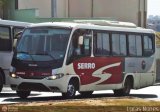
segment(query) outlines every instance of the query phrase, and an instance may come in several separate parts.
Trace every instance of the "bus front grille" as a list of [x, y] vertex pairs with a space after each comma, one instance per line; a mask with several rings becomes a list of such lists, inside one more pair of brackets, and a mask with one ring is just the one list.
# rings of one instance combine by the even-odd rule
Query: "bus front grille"
[[26, 79], [43, 79], [47, 77], [48, 76], [20, 76], [21, 78]]
[[42, 84], [40, 83], [22, 83], [18, 86], [18, 90], [22, 90], [23, 92], [23, 90], [28, 91], [47, 91], [45, 92], [51, 91], [51, 90]]

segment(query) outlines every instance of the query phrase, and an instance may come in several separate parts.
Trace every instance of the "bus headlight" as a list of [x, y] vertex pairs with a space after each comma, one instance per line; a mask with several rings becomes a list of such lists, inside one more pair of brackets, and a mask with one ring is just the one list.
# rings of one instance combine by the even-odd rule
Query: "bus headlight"
[[20, 78], [14, 73], [12, 73], [9, 75], [13, 78]]
[[52, 76], [48, 77], [47, 76], [47, 80], [53, 80], [62, 78], [64, 75], [63, 73], [58, 73], [60, 74], [56, 74]]
[[19, 78], [19, 76], [17, 76], [15, 72], [16, 72], [16, 68], [11, 66], [10, 69], [10, 76], [13, 78]]

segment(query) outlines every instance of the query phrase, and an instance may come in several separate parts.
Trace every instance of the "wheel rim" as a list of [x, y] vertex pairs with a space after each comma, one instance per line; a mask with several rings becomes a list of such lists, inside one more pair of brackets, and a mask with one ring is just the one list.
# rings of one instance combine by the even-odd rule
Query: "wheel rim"
[[68, 85], [68, 90], [69, 96], [73, 96], [75, 93], [75, 89], [73, 85], [71, 84]]

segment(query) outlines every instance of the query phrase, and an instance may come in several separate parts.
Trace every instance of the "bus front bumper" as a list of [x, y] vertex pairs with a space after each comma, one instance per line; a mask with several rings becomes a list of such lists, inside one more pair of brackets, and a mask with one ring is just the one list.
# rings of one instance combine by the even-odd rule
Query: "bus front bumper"
[[41, 79], [24, 79], [20, 77], [16, 78], [10, 77], [10, 85], [12, 90], [16, 90], [17, 92], [17, 90], [26, 91], [42, 91], [49, 92], [47, 91], [54, 92], [65, 92], [63, 93], [67, 92], [67, 89], [69, 81], [72, 76], [66, 75], [68, 76], [63, 76], [62, 78], [56, 79], [50, 79], [48, 80], [47, 78]]

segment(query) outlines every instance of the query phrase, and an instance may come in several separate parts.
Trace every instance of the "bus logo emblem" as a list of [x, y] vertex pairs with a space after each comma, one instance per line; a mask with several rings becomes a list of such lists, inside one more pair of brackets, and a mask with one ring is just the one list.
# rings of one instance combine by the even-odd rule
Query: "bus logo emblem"
[[34, 73], [31, 73], [31, 76], [34, 76]]
[[39, 65], [35, 64], [28, 64], [28, 66], [33, 67], [37, 67]]

